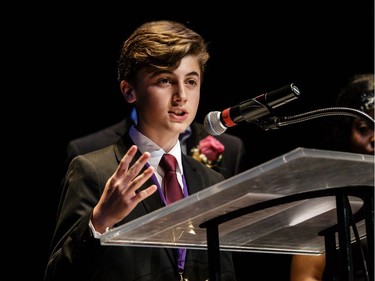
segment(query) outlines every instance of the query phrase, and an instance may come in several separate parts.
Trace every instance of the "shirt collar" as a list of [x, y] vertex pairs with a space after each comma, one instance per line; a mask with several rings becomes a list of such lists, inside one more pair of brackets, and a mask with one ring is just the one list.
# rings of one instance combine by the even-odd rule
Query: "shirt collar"
[[[130, 137], [141, 153], [148, 151], [152, 155], [148, 163], [156, 169], [157, 169], [162, 156], [166, 152], [150, 139], [137, 130], [133, 124], [130, 128], [129, 133]], [[168, 153], [174, 155], [177, 160], [178, 164], [178, 168], [177, 172], [183, 174], [182, 163], [181, 150], [180, 141], [177, 141], [175, 145]]]

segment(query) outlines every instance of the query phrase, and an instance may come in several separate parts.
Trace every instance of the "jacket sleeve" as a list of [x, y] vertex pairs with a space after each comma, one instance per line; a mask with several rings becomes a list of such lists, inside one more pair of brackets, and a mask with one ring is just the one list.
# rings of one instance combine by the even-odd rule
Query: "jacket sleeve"
[[101, 257], [105, 256], [106, 247], [100, 247], [100, 240], [93, 237], [89, 224], [93, 208], [97, 203], [105, 185], [104, 178], [100, 176], [95, 166], [86, 158], [82, 156], [78, 156], [72, 162], [67, 172], [65, 184], [66, 194], [61, 200], [61, 211], [57, 223], [51, 246], [51, 251], [47, 266], [45, 273], [45, 280], [89, 280], [95, 273], [96, 266], [100, 261]]

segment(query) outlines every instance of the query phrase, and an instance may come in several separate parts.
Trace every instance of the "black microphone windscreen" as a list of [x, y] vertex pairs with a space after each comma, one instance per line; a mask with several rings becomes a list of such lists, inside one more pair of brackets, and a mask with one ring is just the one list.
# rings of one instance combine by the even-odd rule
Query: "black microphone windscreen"
[[220, 135], [226, 131], [227, 127], [225, 127], [222, 123], [220, 119], [221, 112], [217, 111], [212, 111], [206, 115], [204, 122], [204, 127], [207, 132], [212, 135]]

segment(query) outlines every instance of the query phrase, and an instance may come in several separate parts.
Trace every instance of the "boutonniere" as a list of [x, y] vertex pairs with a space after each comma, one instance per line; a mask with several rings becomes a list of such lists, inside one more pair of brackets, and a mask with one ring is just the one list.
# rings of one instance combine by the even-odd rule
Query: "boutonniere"
[[197, 147], [192, 149], [191, 151], [192, 153], [192, 157], [196, 160], [204, 164], [210, 168], [214, 167], [220, 162], [222, 158], [222, 154], [224, 151], [224, 145], [214, 137], [210, 135], [200, 141]]

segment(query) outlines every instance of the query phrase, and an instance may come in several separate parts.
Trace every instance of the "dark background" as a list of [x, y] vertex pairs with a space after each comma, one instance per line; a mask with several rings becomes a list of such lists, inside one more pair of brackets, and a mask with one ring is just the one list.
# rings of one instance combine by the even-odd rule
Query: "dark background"
[[[14, 103], [14, 108], [4, 123], [9, 124], [9, 116], [17, 121], [9, 127], [9, 136], [14, 132], [17, 138], [7, 138], [7, 153], [14, 150], [18, 155], [9, 163], [12, 185], [9, 189], [16, 190], [14, 197], [21, 202], [20, 208], [12, 208], [12, 225], [17, 225], [17, 244], [23, 250], [13, 250], [9, 260], [13, 263], [27, 267], [28, 276], [41, 280], [47, 260], [47, 252], [53, 229], [58, 198], [60, 170], [66, 145], [69, 140], [89, 133], [119, 121], [126, 113], [126, 108], [116, 80], [116, 63], [122, 41], [139, 25], [145, 21], [157, 19], [171, 19], [183, 22], [202, 35], [208, 41], [211, 56], [201, 93], [201, 103], [197, 117], [197, 121], [202, 121], [207, 113], [213, 110], [221, 110], [262, 93], [274, 90], [287, 84], [295, 83], [301, 91], [301, 98], [280, 109], [280, 116], [287, 116], [333, 105], [336, 94], [350, 76], [357, 73], [374, 71], [374, 11], [373, 0], [361, 1], [320, 1], [297, 3], [284, 3], [231, 1], [224, 4], [182, 1], [114, 5], [92, 4], [78, 7], [73, 4], [61, 3], [16, 7], [9, 11], [12, 15], [6, 26], [4, 44], [10, 52], [4, 53], [10, 63], [4, 79], [11, 84], [7, 95]], [[321, 137], [322, 129], [320, 122], [314, 120], [271, 131], [264, 131], [258, 126], [244, 122], [226, 131], [244, 139], [249, 155], [249, 167], [257, 165], [298, 147], [316, 147]]]

